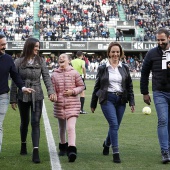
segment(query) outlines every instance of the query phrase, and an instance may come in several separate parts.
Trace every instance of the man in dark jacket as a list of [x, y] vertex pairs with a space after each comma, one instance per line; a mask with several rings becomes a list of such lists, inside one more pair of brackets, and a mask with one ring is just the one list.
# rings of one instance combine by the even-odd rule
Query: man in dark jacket
[[26, 93], [30, 93], [35, 90], [32, 90], [34, 89], [24, 87], [24, 84], [22, 80], [16, 70], [15, 65], [11, 56], [5, 53], [6, 46], [7, 42], [6, 41], [6, 37], [2, 34], [0, 34], [0, 151], [1, 153], [2, 137], [3, 135], [2, 130], [3, 122], [5, 115], [7, 111], [9, 100], [8, 92], [9, 92], [8, 80], [9, 74], [18, 87], [18, 88], [22, 89], [22, 91]]
[[170, 162], [170, 155], [169, 157], [170, 151], [170, 109], [169, 111], [170, 105], [170, 52], [170, 33], [168, 30], [164, 28], [160, 28], [157, 32], [156, 34], [156, 38], [158, 43], [158, 47], [152, 48], [154, 49], [149, 50], [144, 59], [143, 65], [142, 67], [140, 84], [141, 94], [143, 94], [143, 99], [146, 104], [150, 105], [151, 101], [148, 88], [149, 82], [149, 77], [151, 71], [152, 73], [152, 84], [153, 98], [157, 114], [158, 120], [158, 127], [157, 125], [158, 136], [162, 157], [162, 163], [165, 163]]

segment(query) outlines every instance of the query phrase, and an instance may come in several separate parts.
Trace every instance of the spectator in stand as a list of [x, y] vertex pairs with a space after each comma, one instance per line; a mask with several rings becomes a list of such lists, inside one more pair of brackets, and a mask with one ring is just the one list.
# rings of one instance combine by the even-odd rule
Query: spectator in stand
[[106, 0], [102, 0], [102, 5], [106, 5]]
[[124, 37], [123, 32], [121, 29], [119, 35], [121, 41], [124, 41]]
[[83, 41], [88, 41], [87, 33], [85, 32], [82, 37], [83, 37]]
[[149, 41], [149, 38], [147, 34], [145, 33], [144, 37], [144, 41]]
[[120, 34], [119, 30], [116, 30], [116, 41], [119, 41], [120, 35]]
[[56, 37], [54, 32], [53, 31], [51, 37], [50, 35], [51, 41], [56, 41], [56, 38], [58, 37]]
[[116, 1], [118, 2], [118, 6], [119, 8], [117, 9], [121, 10], [121, 5], [122, 1], [120, 0]]
[[139, 41], [143, 41], [144, 39], [144, 35], [142, 30], [139, 35]]
[[151, 31], [151, 36], [150, 37], [151, 41], [156, 41], [156, 37], [154, 33], [152, 32]]
[[[6, 25], [5, 26], [3, 31], [7, 36], [10, 31], [11, 27], [13, 27], [13, 34], [17, 33], [21, 34], [25, 31], [28, 26], [29, 36], [33, 31], [33, 27], [36, 26], [36, 30], [41, 32], [40, 37], [46, 33], [43, 31], [45, 27], [51, 29], [53, 33], [56, 27], [60, 26], [62, 30], [65, 29], [67, 35], [71, 29], [70, 25], [74, 25], [81, 26], [90, 27], [91, 23], [92, 23], [96, 26], [100, 25], [100, 23], [104, 23], [103, 24], [104, 29], [106, 25], [105, 21], [109, 21], [111, 17], [112, 18], [119, 19], [119, 15], [118, 11], [117, 6], [120, 7], [122, 3], [122, 6], [126, 14], [127, 20], [134, 20], [137, 26], [144, 28], [145, 32], [149, 31], [151, 32], [155, 32], [157, 27], [169, 27], [170, 23], [169, 18], [170, 8], [165, 1], [156, 1], [153, 3], [149, 1], [135, 1], [130, 3], [130, 5], [124, 1], [120, 0], [116, 2], [112, 0], [110, 1], [103, 1], [103, 5], [110, 6], [108, 10], [104, 11], [100, 2], [99, 1], [96, 3], [87, 1], [83, 1], [82, 5], [77, 6], [78, 0], [75, 0], [75, 3], [73, 3], [73, 7], [71, 9], [72, 2], [70, 1], [66, 3], [61, 2], [57, 0], [57, 3], [50, 3], [44, 2], [40, 3], [40, 11], [38, 15], [40, 18], [40, 22], [36, 24], [33, 23], [33, 16], [26, 13], [26, 11], [32, 11], [31, 7], [29, 2], [18, 5], [18, 3], [11, 5], [0, 5], [5, 9], [3, 15], [1, 12], [2, 18], [2, 25]], [[7, 12], [13, 13], [14, 9], [16, 11], [17, 17], [14, 22], [10, 21], [10, 16]], [[59, 40], [62, 40], [63, 35], [62, 31], [59, 35], [60, 36]], [[25, 5], [29, 9], [25, 10]], [[86, 10], [85, 6], [89, 6]], [[149, 37], [148, 41], [152, 39]], [[81, 41], [82, 37], [78, 40]], [[106, 34], [106, 38], [109, 36]], [[11, 40], [15, 40], [14, 38]]]
[[23, 41], [25, 41], [26, 37], [25, 33], [23, 33], [21, 39]]
[[[0, 4], [0, 8], [4, 9], [4, 11], [2, 10], [0, 10], [0, 14], [3, 16], [1, 20], [2, 25], [6, 25], [4, 27], [4, 34], [8, 34], [9, 36], [9, 32], [11, 34], [16, 34], [18, 30], [18, 33], [22, 34], [23, 33], [26, 31], [26, 27], [27, 27], [29, 28], [28, 32], [29, 36], [31, 31], [32, 33], [33, 23], [33, 17], [32, 15], [27, 13], [27, 11], [31, 11], [32, 10], [30, 4], [30, 2], [23, 2], [23, 4], [20, 2], [15, 2], [15, 4], [10, 4], [6, 2], [6, 4]], [[20, 40], [22, 39], [17, 39], [13, 38], [16, 37], [14, 35], [12, 36], [14, 37], [9, 40]], [[14, 11], [16, 15], [13, 15], [17, 17], [14, 19], [13, 20], [13, 16], [12, 18]], [[24, 9], [27, 8], [27, 10]], [[18, 27], [19, 29], [17, 29]]]

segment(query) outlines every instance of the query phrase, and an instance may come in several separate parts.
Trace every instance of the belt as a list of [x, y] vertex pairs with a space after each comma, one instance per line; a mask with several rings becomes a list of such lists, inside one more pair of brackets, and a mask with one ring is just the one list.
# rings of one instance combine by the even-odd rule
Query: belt
[[114, 94], [118, 96], [124, 95], [123, 94], [123, 92], [108, 92]]
[[[35, 81], [25, 80], [25, 85], [27, 88], [31, 88], [35, 90], [35, 86], [39, 86], [40, 84], [40, 82]], [[31, 95], [33, 106], [33, 111], [35, 111], [35, 92], [32, 92]], [[24, 93], [23, 96], [23, 102], [28, 102], [29, 100], [29, 95]]]

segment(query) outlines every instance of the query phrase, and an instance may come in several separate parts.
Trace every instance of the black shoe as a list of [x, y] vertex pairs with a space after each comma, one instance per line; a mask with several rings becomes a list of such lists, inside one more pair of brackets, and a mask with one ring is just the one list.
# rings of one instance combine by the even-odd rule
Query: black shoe
[[109, 155], [109, 147], [105, 145], [105, 141], [104, 140], [103, 147], [104, 147], [103, 150], [103, 155]]
[[74, 162], [76, 160], [77, 156], [77, 148], [74, 146], [69, 146], [67, 150], [68, 161], [70, 162]]
[[87, 114], [87, 112], [83, 110], [80, 110], [80, 114]]
[[121, 163], [120, 156], [119, 158], [119, 153], [114, 153], [113, 156], [113, 162], [117, 163]]
[[40, 163], [39, 152], [38, 148], [34, 148], [33, 150], [32, 161], [35, 163]]
[[27, 150], [26, 143], [21, 143], [21, 146], [20, 155], [27, 155]]
[[170, 162], [170, 158], [169, 153], [168, 151], [163, 151], [161, 152], [162, 156], [162, 163], [165, 164], [169, 162]]
[[60, 150], [58, 154], [60, 156], [65, 156], [67, 153], [68, 143], [63, 144], [59, 143], [59, 150]]

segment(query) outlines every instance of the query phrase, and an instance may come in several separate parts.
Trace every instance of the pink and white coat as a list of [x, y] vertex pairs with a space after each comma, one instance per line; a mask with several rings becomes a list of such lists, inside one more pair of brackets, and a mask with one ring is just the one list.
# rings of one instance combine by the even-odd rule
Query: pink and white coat
[[[61, 119], [68, 119], [71, 117], [78, 117], [80, 112], [81, 105], [80, 101], [80, 97], [79, 95], [84, 89], [85, 88], [84, 83], [82, 79], [77, 71], [72, 68], [74, 67], [69, 66], [64, 70], [59, 68], [54, 70], [54, 71], [52, 74], [51, 78], [53, 85], [55, 91], [57, 96], [57, 102], [54, 102], [54, 117]], [[73, 90], [73, 95], [67, 97], [63, 95], [63, 93], [65, 90], [69, 90], [69, 89]]]

